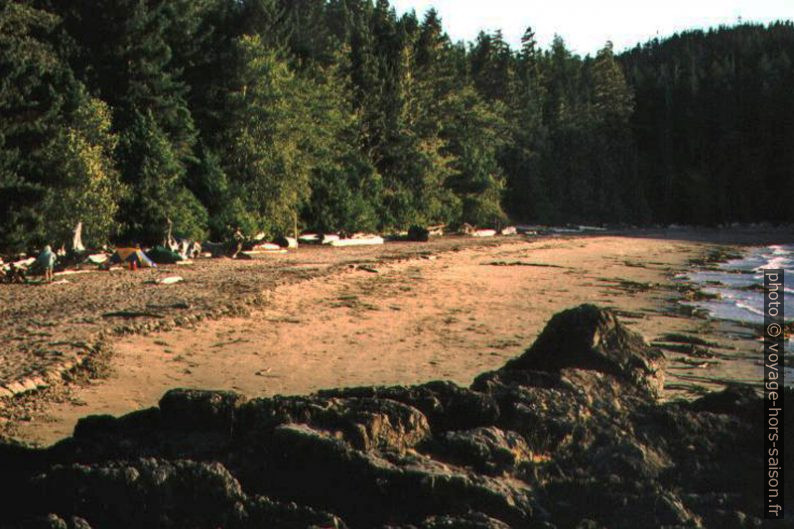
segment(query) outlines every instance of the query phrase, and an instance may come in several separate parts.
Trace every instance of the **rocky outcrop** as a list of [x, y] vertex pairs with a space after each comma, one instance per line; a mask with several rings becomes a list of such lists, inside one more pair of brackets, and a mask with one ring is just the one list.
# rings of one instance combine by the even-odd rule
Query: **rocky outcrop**
[[505, 369], [552, 371], [573, 367], [601, 372], [625, 379], [657, 396], [663, 387], [665, 359], [660, 349], [648, 347], [641, 335], [631, 331], [619, 322], [612, 312], [600, 309], [593, 305], [583, 305], [574, 309], [564, 311], [554, 316], [533, 345], [525, 354], [507, 364]]
[[690, 403], [659, 403], [656, 398], [663, 372], [663, 356], [605, 310], [587, 305], [556, 315], [532, 347], [502, 369], [479, 376], [469, 389], [442, 381], [410, 387], [379, 387], [330, 390], [303, 397], [278, 397], [246, 401], [235, 393], [175, 389], [164, 396], [158, 407], [120, 417], [88, 417], [78, 424], [73, 437], [45, 450], [0, 444], [0, 494], [7, 506], [0, 514], [0, 528], [166, 527], [181, 528], [324, 527], [428, 529], [443, 528], [499, 529], [508, 528], [760, 527], [760, 401], [753, 391], [740, 386]]

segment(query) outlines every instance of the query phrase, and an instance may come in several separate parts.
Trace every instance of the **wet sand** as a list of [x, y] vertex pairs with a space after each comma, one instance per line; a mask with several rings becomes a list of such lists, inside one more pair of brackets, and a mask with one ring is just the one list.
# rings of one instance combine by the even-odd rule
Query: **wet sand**
[[15, 426], [15, 438], [46, 445], [70, 435], [78, 419], [88, 414], [120, 414], [155, 405], [164, 392], [175, 387], [235, 390], [250, 397], [309, 393], [323, 388], [420, 383], [445, 378], [467, 386], [478, 373], [497, 368], [526, 349], [554, 313], [585, 302], [623, 310], [623, 319], [652, 342], [667, 333], [687, 332], [720, 342], [719, 359], [693, 363], [686, 355], [670, 354], [667, 397], [690, 396], [701, 387], [719, 387], [721, 379], [756, 379], [755, 343], [751, 337], [723, 332], [719, 325], [679, 315], [673, 311], [678, 294], [671, 276], [712, 246], [709, 242], [646, 237], [603, 236], [533, 240], [505, 239], [498, 245], [464, 247], [456, 251], [418, 255], [407, 261], [384, 262], [364, 267], [345, 267], [325, 275], [273, 288], [266, 293], [266, 302], [249, 317], [233, 317], [201, 322], [194, 327], [112, 339], [111, 376], [71, 388], [68, 397], [51, 403]]

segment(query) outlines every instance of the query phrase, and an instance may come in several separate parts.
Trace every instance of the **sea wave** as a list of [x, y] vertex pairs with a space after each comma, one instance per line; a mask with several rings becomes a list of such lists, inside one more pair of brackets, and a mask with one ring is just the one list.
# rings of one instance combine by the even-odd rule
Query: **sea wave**
[[794, 320], [794, 244], [751, 248], [740, 258], [727, 261], [718, 265], [717, 269], [696, 271], [691, 273], [679, 275], [677, 279], [690, 282], [700, 287], [705, 292], [719, 295], [717, 299], [683, 302], [682, 304], [701, 308], [707, 311], [712, 318], [752, 323], [763, 323], [764, 308], [763, 281], [763, 271], [769, 269], [781, 269], [785, 271], [784, 278], [783, 299], [788, 311], [786, 321]]

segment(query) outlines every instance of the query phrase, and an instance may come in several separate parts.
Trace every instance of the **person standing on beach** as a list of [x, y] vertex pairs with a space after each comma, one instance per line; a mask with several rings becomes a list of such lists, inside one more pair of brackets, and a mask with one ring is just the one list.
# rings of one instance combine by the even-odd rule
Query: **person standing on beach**
[[44, 271], [45, 281], [52, 282], [54, 274], [53, 272], [56, 259], [56, 255], [52, 251], [50, 245], [46, 245], [37, 258], [37, 263]]
[[237, 258], [240, 253], [243, 249], [245, 238], [242, 232], [239, 227], [237, 227], [232, 237], [232, 247], [233, 253], [231, 257], [234, 259]]

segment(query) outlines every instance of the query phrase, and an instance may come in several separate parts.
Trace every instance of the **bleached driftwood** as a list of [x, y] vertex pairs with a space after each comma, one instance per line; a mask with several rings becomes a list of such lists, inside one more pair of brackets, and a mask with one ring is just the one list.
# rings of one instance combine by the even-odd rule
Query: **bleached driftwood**
[[381, 245], [385, 242], [383, 238], [379, 236], [371, 236], [367, 237], [344, 239], [335, 240], [330, 243], [331, 246], [336, 247], [365, 246], [366, 245]]

